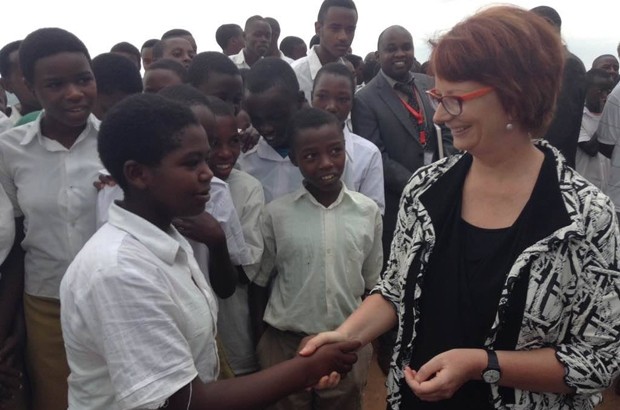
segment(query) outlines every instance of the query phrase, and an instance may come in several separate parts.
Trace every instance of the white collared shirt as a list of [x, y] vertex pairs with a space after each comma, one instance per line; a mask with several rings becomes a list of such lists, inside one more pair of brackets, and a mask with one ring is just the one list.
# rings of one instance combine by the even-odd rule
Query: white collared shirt
[[274, 268], [277, 272], [274, 278], [272, 290], [265, 313], [264, 320], [272, 326], [281, 330], [312, 334], [337, 328], [359, 305], [363, 294], [377, 283], [382, 265], [382, 218], [378, 207], [374, 201], [343, 186], [337, 200], [327, 208], [322, 205], [303, 187], [293, 193], [273, 201], [266, 206], [262, 228], [265, 246], [261, 267], [255, 281], [259, 286], [267, 286]]
[[2, 112], [0, 112], [0, 134], [12, 128], [13, 124], [11, 120]]
[[[316, 52], [317, 44], [311, 47], [306, 56], [294, 61], [291, 65], [297, 77], [300, 88], [304, 93], [309, 104], [311, 104], [312, 96], [311, 96], [314, 80], [318, 72], [321, 68], [322, 64]], [[344, 64], [344, 59], [340, 57], [337, 61]]]
[[383, 167], [383, 163], [381, 153], [375, 144], [358, 135], [351, 132], [345, 124], [343, 130], [345, 141], [345, 150], [347, 154], [345, 168], [342, 176], [342, 180], [349, 189], [361, 193], [374, 200], [383, 215], [385, 208]]
[[610, 196], [617, 210], [620, 210], [620, 115], [620, 84], [619, 82], [608, 96], [597, 131], [599, 139], [601, 143], [615, 146], [611, 160], [611, 166], [606, 193]]
[[4, 261], [11, 249], [13, 244], [15, 233], [13, 207], [1, 184], [0, 186], [0, 265]]
[[296, 190], [301, 186], [303, 178], [299, 170], [290, 160], [288, 156], [284, 158], [267, 143], [265, 139], [261, 137], [256, 145], [250, 150], [240, 155], [237, 162], [239, 169], [249, 174], [261, 182], [263, 189], [266, 203]]
[[169, 397], [198, 376], [205, 384], [215, 380], [219, 371], [215, 334], [217, 303], [194, 258], [190, 245], [172, 226], [165, 232], [139, 216], [114, 204], [110, 207], [109, 220], [86, 244], [71, 264], [61, 284], [61, 320], [68, 362], [71, 370], [69, 378], [69, 410], [160, 408]]
[[245, 60], [244, 49], [242, 49], [239, 53], [229, 56], [229, 57], [237, 67], [237, 68], [242, 69], [250, 69], [251, 67], [249, 66]]
[[[610, 166], [610, 159], [599, 153], [591, 157], [578, 146], [576, 154], [576, 164], [575, 169], [590, 182], [602, 190], [606, 190]], [[601, 118], [601, 113], [592, 113], [585, 106], [584, 108], [578, 143], [585, 142], [589, 142], [596, 131]]]
[[0, 181], [13, 206], [16, 217], [24, 216], [25, 237], [21, 244], [25, 252], [25, 292], [30, 295], [57, 299], [61, 280], [68, 266], [81, 248], [96, 230], [95, 208], [97, 192], [93, 185], [102, 167], [97, 150], [97, 139], [99, 122], [93, 115], [89, 116], [86, 126], [71, 148], [67, 149], [59, 143], [42, 135], [40, 125], [42, 114], [35, 121], [7, 131], [0, 136]]

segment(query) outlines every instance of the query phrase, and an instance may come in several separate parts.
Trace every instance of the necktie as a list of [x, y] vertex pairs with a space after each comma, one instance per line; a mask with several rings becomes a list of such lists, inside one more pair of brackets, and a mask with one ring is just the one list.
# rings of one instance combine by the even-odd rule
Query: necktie
[[423, 114], [419, 107], [417, 99], [415, 95], [414, 88], [412, 83], [409, 84], [398, 82], [394, 86], [395, 90], [405, 95], [406, 99], [403, 102], [407, 105], [406, 107], [410, 118], [417, 130], [420, 143], [424, 146], [426, 143], [426, 134]]

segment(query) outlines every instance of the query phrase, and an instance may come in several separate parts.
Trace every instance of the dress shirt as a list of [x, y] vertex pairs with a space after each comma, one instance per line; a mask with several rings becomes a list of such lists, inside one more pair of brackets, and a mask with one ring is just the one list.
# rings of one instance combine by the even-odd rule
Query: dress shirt
[[[2, 264], [12, 247], [14, 239], [15, 231], [13, 208], [9, 199], [1, 185], [0, 186], [0, 264]], [[1, 271], [0, 276], [1, 278]]]
[[375, 144], [350, 131], [345, 124], [343, 131], [345, 139], [345, 150], [347, 155], [342, 180], [349, 189], [361, 193], [374, 200], [379, 207], [382, 214], [384, 213], [385, 207], [383, 169], [383, 163], [381, 153]]
[[266, 206], [262, 227], [265, 249], [259, 273], [255, 281], [259, 286], [267, 286], [275, 267], [276, 274], [273, 281], [273, 287], [263, 319], [277, 329], [311, 334], [334, 329], [342, 323], [360, 304], [365, 290], [370, 289], [377, 283], [382, 265], [382, 218], [378, 207], [375, 202], [363, 195], [343, 187], [336, 201], [328, 207], [321, 205], [303, 186], [295, 192], [274, 201]]
[[215, 380], [219, 371], [215, 334], [217, 303], [194, 258], [190, 245], [172, 226], [165, 232], [139, 216], [114, 204], [110, 207], [109, 220], [86, 244], [69, 267], [61, 286], [61, 320], [68, 361], [71, 371], [69, 378], [69, 410], [161, 408], [167, 399], [198, 376], [204, 384]]
[[[304, 93], [309, 104], [311, 104], [312, 96], [311, 96], [314, 80], [318, 72], [321, 68], [323, 64], [321, 62], [316, 52], [317, 45], [313, 45], [308, 52], [306, 56], [294, 61], [291, 65], [297, 77], [300, 88]], [[343, 58], [339, 58], [336, 62], [345, 63]]]
[[250, 69], [251, 67], [249, 66], [245, 60], [244, 49], [243, 49], [237, 54], [236, 54], [229, 56], [229, 57], [237, 67], [237, 68], [242, 69]]
[[0, 139], [0, 181], [14, 208], [16, 217], [24, 217], [25, 237], [21, 244], [25, 252], [25, 292], [30, 295], [57, 299], [61, 280], [68, 266], [81, 248], [97, 229], [95, 212], [97, 192], [93, 185], [102, 166], [97, 151], [97, 139], [99, 122], [93, 115], [89, 117], [85, 128], [70, 149], [42, 135], [40, 124], [44, 114], [31, 123], [6, 131]]

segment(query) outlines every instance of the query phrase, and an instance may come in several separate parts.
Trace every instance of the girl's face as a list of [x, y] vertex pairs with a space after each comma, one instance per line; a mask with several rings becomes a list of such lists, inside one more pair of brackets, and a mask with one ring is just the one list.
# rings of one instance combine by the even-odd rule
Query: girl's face
[[71, 128], [84, 126], [92, 110], [97, 96], [96, 82], [88, 59], [82, 52], [62, 52], [39, 59], [35, 64], [33, 82], [30, 86], [45, 111], [45, 121], [49, 123], [55, 123]]

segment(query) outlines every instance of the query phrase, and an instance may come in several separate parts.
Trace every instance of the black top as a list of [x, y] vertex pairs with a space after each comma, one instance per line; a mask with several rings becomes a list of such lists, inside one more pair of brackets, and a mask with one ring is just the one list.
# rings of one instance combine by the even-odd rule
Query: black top
[[[462, 183], [459, 191], [443, 197], [454, 202], [443, 215], [445, 219], [437, 226], [435, 247], [421, 286], [420, 315], [410, 363], [411, 368], [416, 370], [438, 354], [454, 348], [483, 348], [487, 337], [496, 317], [498, 304], [508, 273], [521, 252], [563, 226], [561, 221], [555, 220], [542, 221], [536, 218], [538, 208], [562, 204], [552, 152], [545, 152], [545, 158], [531, 196], [520, 215], [511, 227], [500, 229], [485, 229], [473, 226], [461, 219]], [[402, 409], [475, 409], [479, 410], [492, 409], [489, 386], [481, 381], [470, 381], [461, 387], [451, 399], [439, 402], [426, 402], [419, 400], [405, 384], [402, 388]], [[515, 347], [521, 324], [527, 291], [528, 276], [521, 276], [510, 294], [509, 310], [493, 347], [498, 350], [511, 350]], [[501, 393], [505, 403], [515, 402], [513, 389], [502, 388]]]

